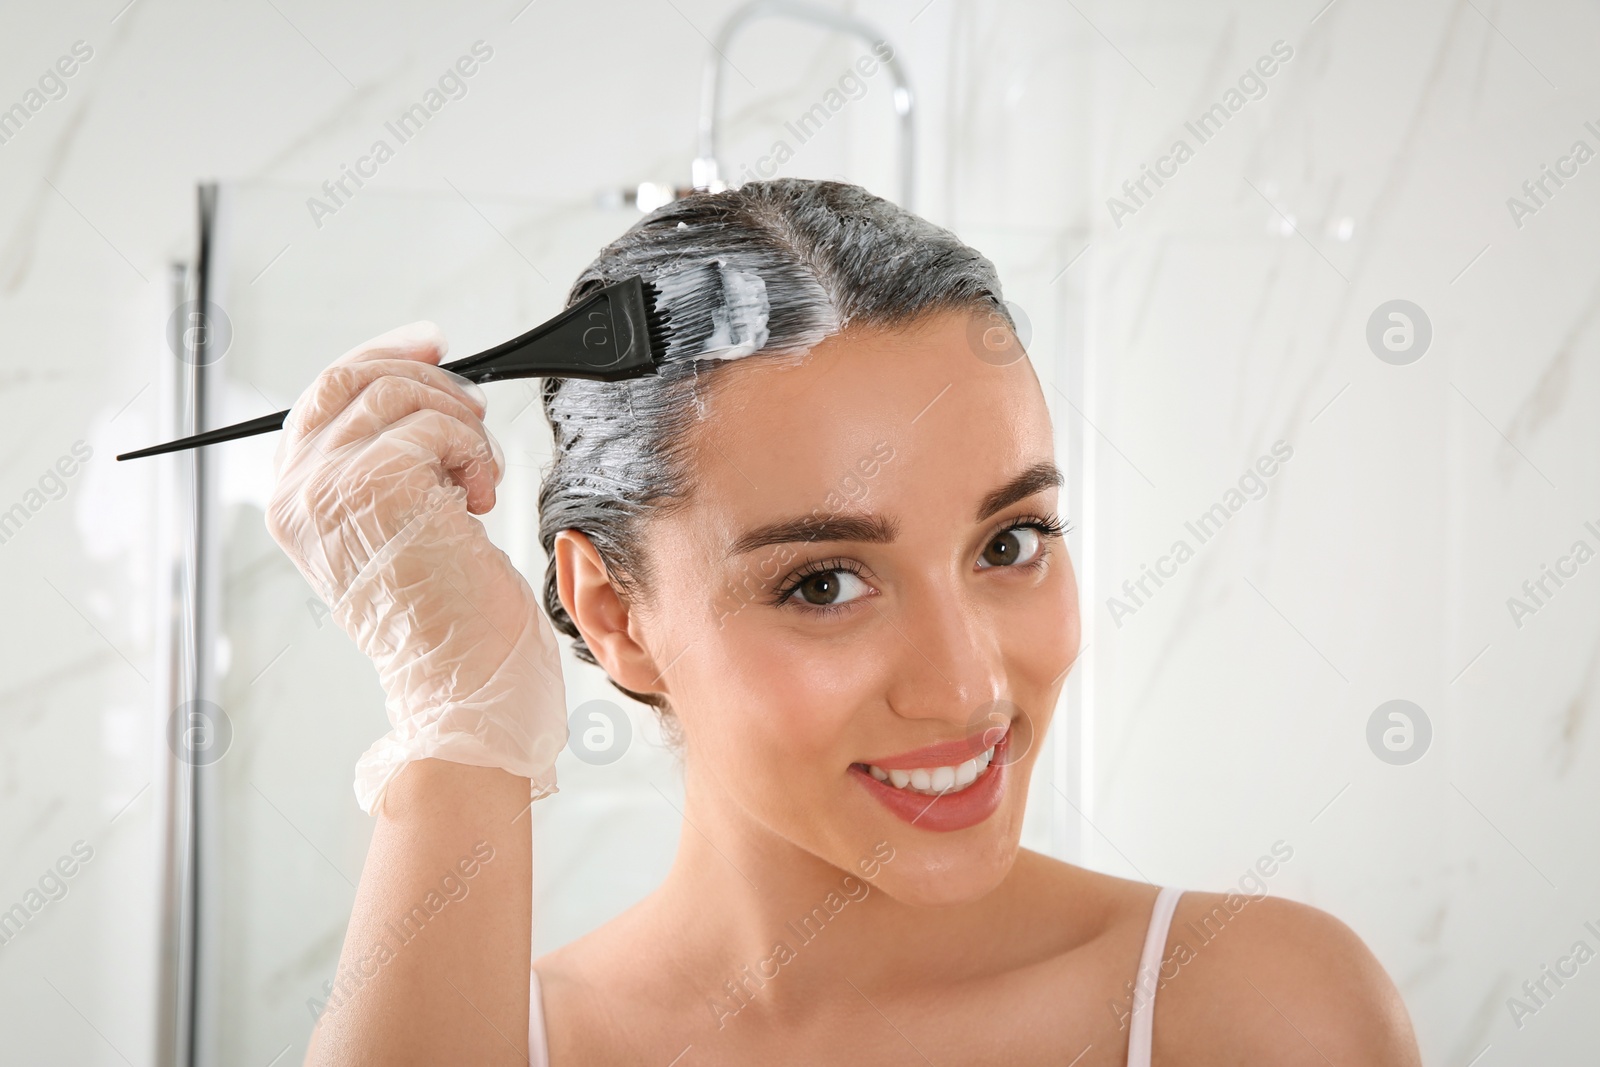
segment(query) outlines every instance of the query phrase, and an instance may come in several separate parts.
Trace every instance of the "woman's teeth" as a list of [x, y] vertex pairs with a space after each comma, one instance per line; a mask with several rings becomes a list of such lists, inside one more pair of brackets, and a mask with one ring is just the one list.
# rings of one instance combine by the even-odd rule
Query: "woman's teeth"
[[992, 745], [977, 757], [955, 766], [944, 766], [906, 770], [893, 769], [887, 771], [875, 765], [867, 765], [868, 773], [880, 782], [887, 782], [896, 788], [934, 795], [960, 791], [970, 786], [990, 763], [995, 752]]

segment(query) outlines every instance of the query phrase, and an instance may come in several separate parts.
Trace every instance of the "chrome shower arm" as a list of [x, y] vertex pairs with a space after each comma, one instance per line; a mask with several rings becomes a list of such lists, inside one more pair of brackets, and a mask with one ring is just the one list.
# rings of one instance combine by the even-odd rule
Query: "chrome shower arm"
[[[724, 189], [717, 157], [717, 140], [722, 114], [722, 86], [728, 51], [735, 36], [749, 23], [766, 17], [787, 17], [822, 25], [857, 37], [872, 46], [887, 42], [887, 38], [869, 23], [854, 16], [802, 0], [752, 0], [734, 12], [719, 28], [704, 70], [698, 130], [699, 150], [693, 165], [692, 184], [697, 189]], [[914, 99], [905, 68], [891, 49], [891, 57], [882, 61], [894, 80], [893, 102], [899, 120], [900, 206], [913, 210], [915, 145]]]

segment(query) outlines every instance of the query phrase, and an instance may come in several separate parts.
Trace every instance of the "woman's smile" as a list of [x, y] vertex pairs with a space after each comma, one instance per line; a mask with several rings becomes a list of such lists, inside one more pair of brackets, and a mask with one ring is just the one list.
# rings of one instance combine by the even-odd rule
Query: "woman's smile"
[[[925, 830], [944, 832], [966, 829], [984, 821], [1000, 806], [1007, 783], [1007, 753], [1011, 732], [1008, 726], [997, 740], [994, 727], [972, 738], [939, 744], [866, 763], [851, 764], [850, 774], [870, 795], [900, 819]], [[949, 762], [965, 755], [961, 762]]]

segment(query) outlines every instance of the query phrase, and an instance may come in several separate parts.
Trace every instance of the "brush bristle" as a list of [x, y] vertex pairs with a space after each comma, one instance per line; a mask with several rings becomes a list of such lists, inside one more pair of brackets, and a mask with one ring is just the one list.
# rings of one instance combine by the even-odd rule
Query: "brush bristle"
[[648, 340], [652, 361], [658, 364], [667, 360], [670, 347], [670, 332], [665, 314], [661, 309], [660, 291], [650, 281], [642, 279], [646, 308], [646, 319]]

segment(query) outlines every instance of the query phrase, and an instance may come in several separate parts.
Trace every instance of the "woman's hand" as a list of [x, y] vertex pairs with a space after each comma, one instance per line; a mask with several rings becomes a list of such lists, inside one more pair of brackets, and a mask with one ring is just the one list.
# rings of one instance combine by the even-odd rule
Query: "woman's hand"
[[554, 759], [566, 740], [564, 692], [556, 642], [531, 587], [474, 516], [492, 509], [504, 465], [499, 448], [481, 421], [486, 405], [478, 386], [436, 366], [447, 346], [437, 327], [425, 322], [402, 327], [360, 345], [331, 364], [292, 406], [276, 461], [277, 479], [266, 515], [269, 532], [330, 606], [331, 614], [377, 667], [393, 729], [358, 760], [355, 788], [361, 807], [370, 813], [379, 806], [392, 778], [412, 760], [428, 758], [501, 769], [531, 780], [534, 797], [555, 791]]

